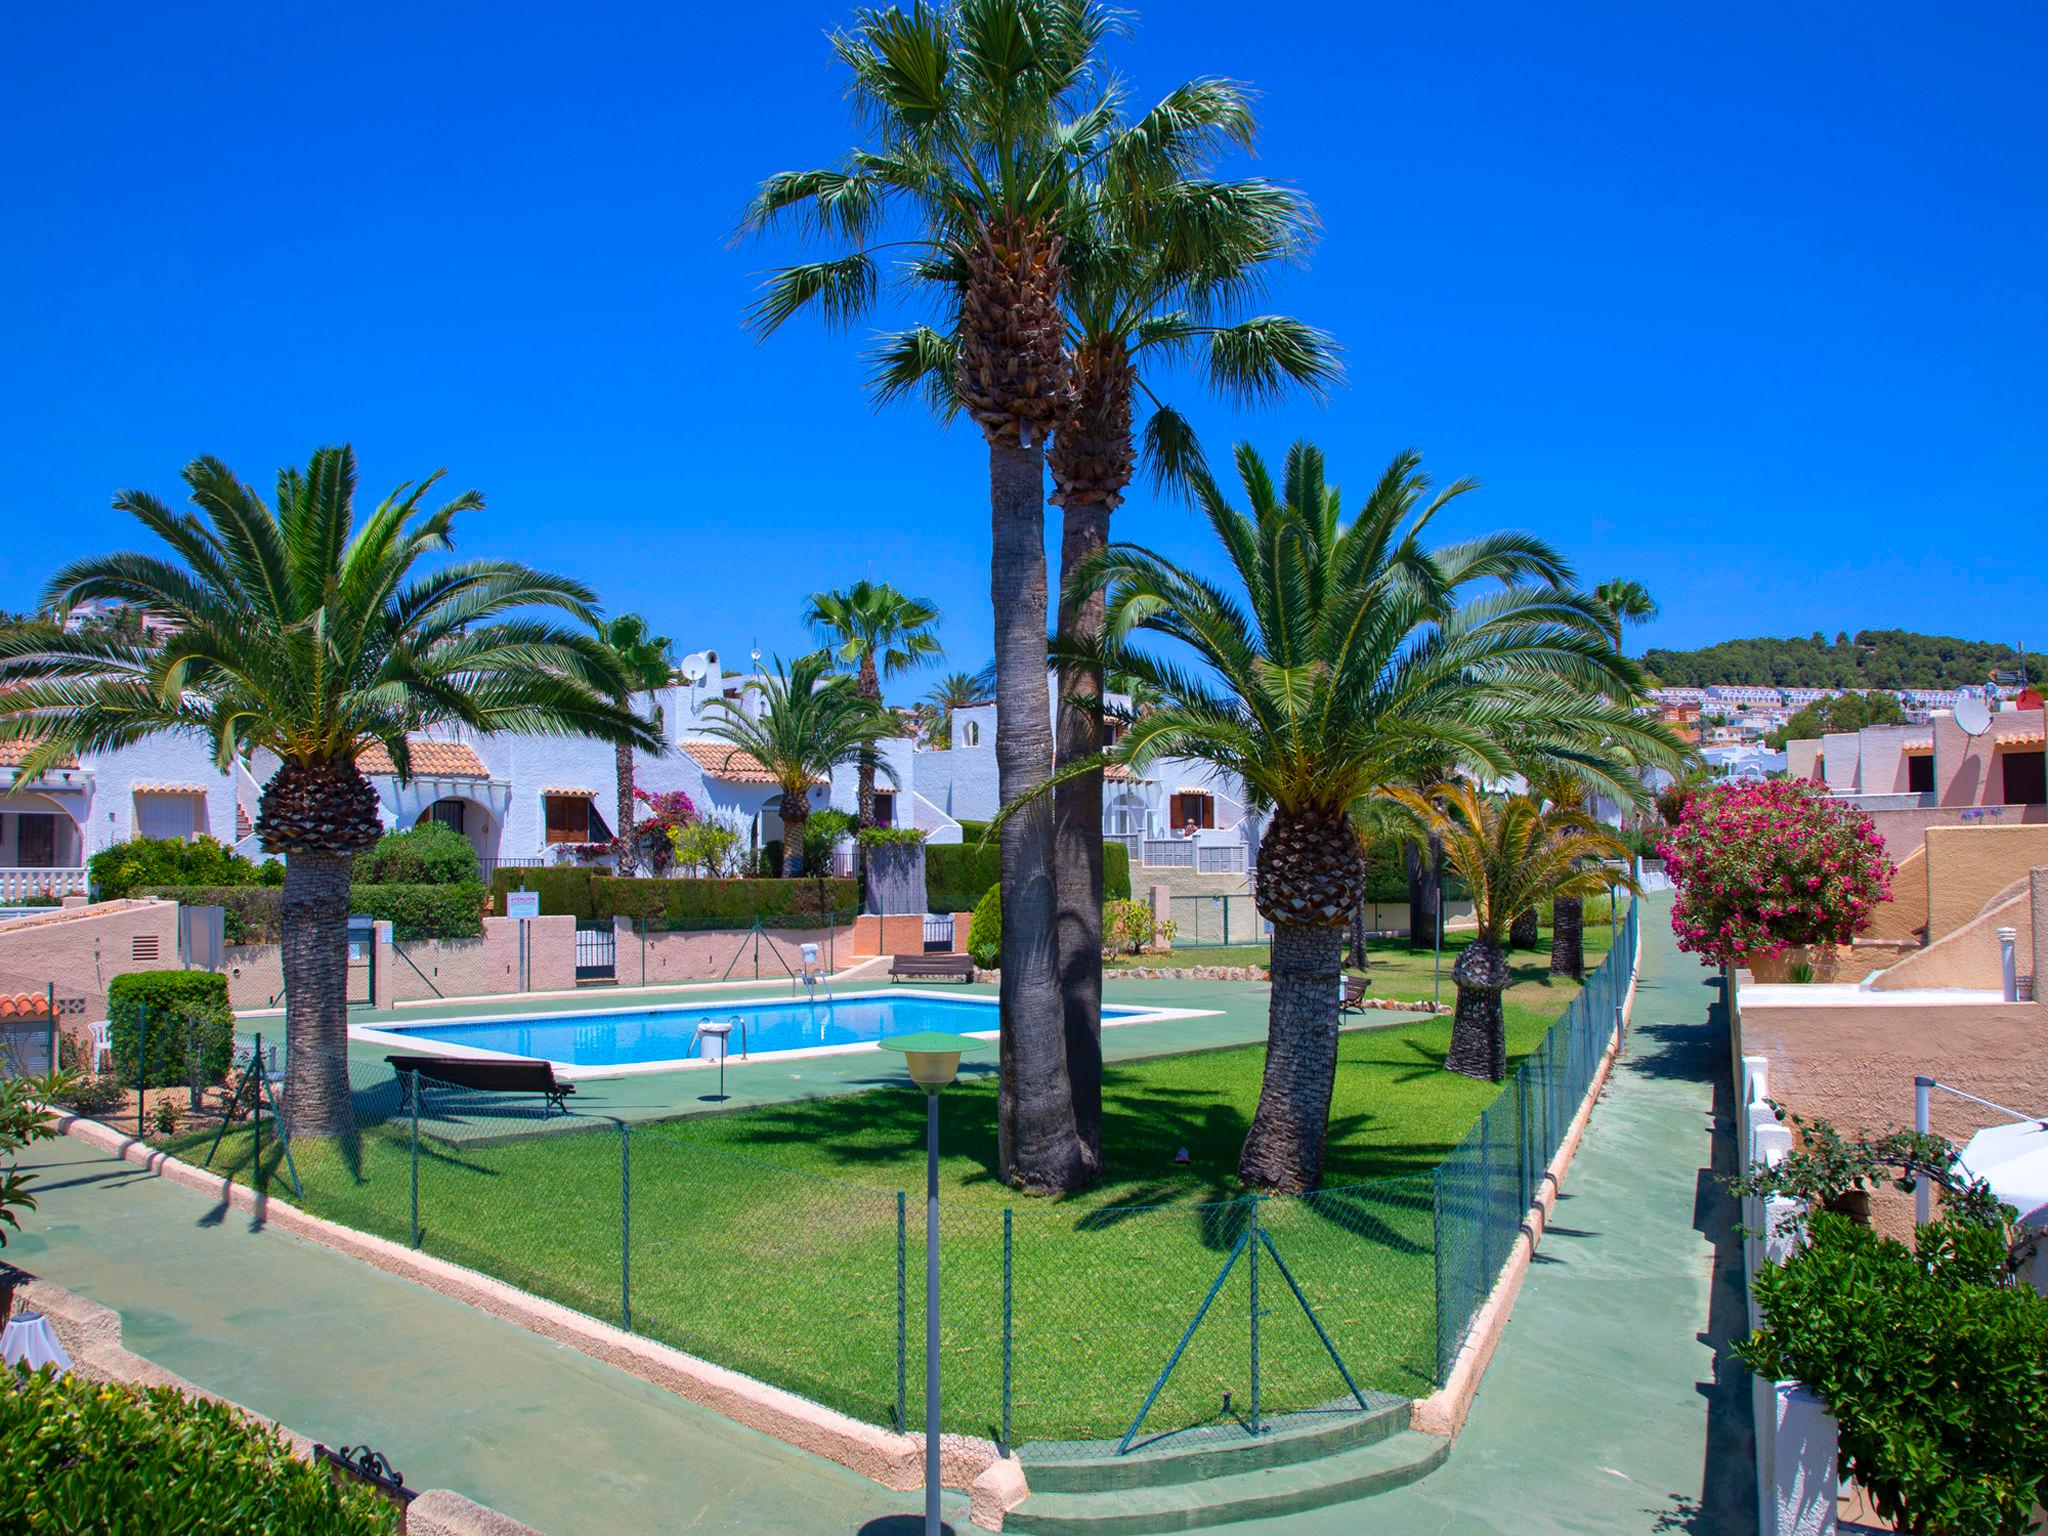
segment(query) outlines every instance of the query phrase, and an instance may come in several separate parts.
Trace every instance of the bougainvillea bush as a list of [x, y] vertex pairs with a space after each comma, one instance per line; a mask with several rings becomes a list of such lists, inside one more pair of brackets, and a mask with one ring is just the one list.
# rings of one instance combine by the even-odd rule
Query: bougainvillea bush
[[1679, 823], [1660, 840], [1659, 851], [1678, 890], [1671, 920], [1680, 948], [1726, 966], [1797, 946], [1845, 944], [1867, 925], [1879, 902], [1889, 899], [1892, 864], [1869, 818], [1829, 798], [1812, 783], [1774, 780], [1703, 787], [1690, 795]]

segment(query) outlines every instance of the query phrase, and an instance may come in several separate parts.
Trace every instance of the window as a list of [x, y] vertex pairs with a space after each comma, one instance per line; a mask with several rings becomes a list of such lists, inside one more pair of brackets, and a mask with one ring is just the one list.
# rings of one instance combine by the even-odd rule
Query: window
[[893, 791], [878, 790], [875, 794], [875, 825], [879, 828], [893, 828], [896, 824], [895, 813], [896, 797]]
[[467, 803], [459, 799], [443, 799], [430, 806], [421, 816], [417, 824], [440, 823], [459, 833], [465, 833]]
[[138, 792], [135, 797], [137, 834], [142, 838], [190, 840], [203, 828], [204, 797], [198, 795], [152, 792]]
[[979, 745], [979, 722], [971, 720], [959, 722], [956, 731], [957, 745], [961, 747], [974, 747]]
[[1191, 826], [1200, 829], [1213, 829], [1215, 825], [1214, 816], [1214, 797], [1206, 793], [1183, 792], [1172, 795], [1170, 803], [1170, 828], [1175, 834], [1183, 833]]
[[586, 795], [553, 794], [545, 796], [545, 841], [549, 844], [609, 842], [613, 834], [597, 809], [593, 798]]
[[56, 817], [48, 813], [25, 813], [16, 815], [16, 853], [13, 862], [21, 868], [50, 868], [56, 865]]
[[2002, 753], [2004, 787], [2003, 798], [2005, 804], [2028, 805], [2048, 803], [2048, 758], [2041, 749], [2029, 752], [2006, 751]]
[[1907, 790], [1912, 793], [1932, 793], [1934, 789], [1934, 760], [1931, 754], [1915, 754], [1907, 757]]

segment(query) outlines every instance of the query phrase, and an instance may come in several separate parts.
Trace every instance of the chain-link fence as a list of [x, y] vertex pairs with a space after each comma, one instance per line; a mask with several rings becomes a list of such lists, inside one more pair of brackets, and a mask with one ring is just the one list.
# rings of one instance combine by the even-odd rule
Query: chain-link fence
[[75, 1030], [86, 1014], [86, 999], [74, 990], [38, 977], [0, 973], [0, 1080], [44, 1076], [83, 1057], [83, 1048], [65, 1049], [65, 1020], [69, 1020]]
[[[1631, 909], [1607, 960], [1465, 1139], [1435, 1171], [1320, 1191], [1312, 1196], [1094, 1207], [1075, 1202], [947, 1202], [941, 1214], [944, 1429], [1003, 1442], [1138, 1442], [1160, 1433], [1258, 1426], [1280, 1416], [1352, 1409], [1424, 1394], [1445, 1378], [1475, 1311], [1488, 1294], [1615, 1027], [1632, 965], [1636, 916]], [[186, 1153], [240, 1177], [281, 1182], [317, 1214], [414, 1246], [879, 1425], [922, 1428], [924, 1202], [918, 1194], [779, 1167], [771, 1130], [750, 1156], [707, 1143], [686, 1120], [621, 1123], [356, 1060], [350, 1066], [357, 1129], [352, 1136], [279, 1142], [238, 1132]], [[864, 1145], [856, 1118], [847, 1132], [853, 1156]]]

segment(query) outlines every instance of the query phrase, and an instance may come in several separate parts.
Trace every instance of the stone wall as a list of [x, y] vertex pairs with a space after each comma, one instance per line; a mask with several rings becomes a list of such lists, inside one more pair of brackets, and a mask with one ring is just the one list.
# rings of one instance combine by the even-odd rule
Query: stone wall
[[[651, 932], [642, 937], [626, 919], [617, 920], [616, 967], [618, 983], [623, 987], [755, 978], [755, 934], [750, 930], [723, 930], [700, 932]], [[821, 962], [842, 969], [856, 956], [853, 925], [832, 929], [763, 929], [759, 941], [759, 974], [764, 980], [802, 972], [801, 947], [810, 942], [818, 945]]]

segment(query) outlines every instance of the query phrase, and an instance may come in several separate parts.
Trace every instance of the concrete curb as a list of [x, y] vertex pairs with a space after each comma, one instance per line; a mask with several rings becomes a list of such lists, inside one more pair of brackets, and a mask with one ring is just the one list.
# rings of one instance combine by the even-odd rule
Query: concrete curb
[[1519, 1237], [1491, 1293], [1475, 1317], [1448, 1379], [1438, 1391], [1413, 1403], [1410, 1428], [1455, 1439], [1464, 1426], [1476, 1393], [1501, 1339], [1571, 1163], [1619, 1052], [1636, 996], [1642, 949], [1641, 927], [1639, 921], [1630, 982], [1622, 1004], [1623, 1026], [1611, 1039], [1584, 1098], [1557, 1151], [1524, 1218]]
[[[261, 1222], [391, 1273], [585, 1354], [744, 1425], [847, 1467], [894, 1492], [923, 1488], [923, 1438], [880, 1429], [773, 1386], [600, 1321], [477, 1272], [378, 1237], [336, 1224], [182, 1161], [97, 1122], [66, 1114], [59, 1120], [60, 1130], [161, 1176], [247, 1212]], [[992, 1440], [949, 1434], [942, 1436], [942, 1483], [966, 1491], [1001, 1457]]]
[[[83, 1379], [152, 1388], [170, 1388], [190, 1397], [228, 1405], [258, 1424], [279, 1431], [299, 1459], [314, 1460], [314, 1442], [290, 1428], [205, 1389], [126, 1349], [122, 1342], [122, 1322], [117, 1311], [33, 1276], [17, 1293], [24, 1308], [42, 1313], [50, 1322], [73, 1361], [74, 1372]], [[420, 1492], [407, 1510], [407, 1529], [414, 1536], [542, 1536], [537, 1530], [458, 1494], [439, 1489]]]

